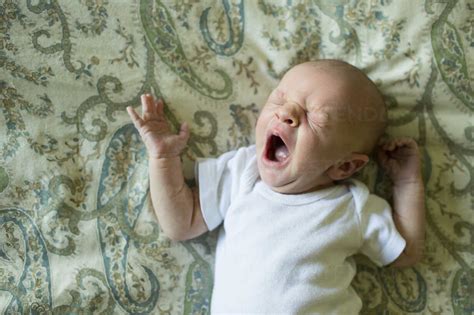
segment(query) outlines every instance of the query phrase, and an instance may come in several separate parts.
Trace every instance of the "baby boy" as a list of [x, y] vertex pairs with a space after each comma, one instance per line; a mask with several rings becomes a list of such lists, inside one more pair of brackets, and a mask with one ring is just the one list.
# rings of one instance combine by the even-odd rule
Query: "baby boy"
[[[424, 194], [418, 148], [414, 141], [406, 138], [393, 140], [377, 145], [386, 125], [386, 114], [383, 99], [376, 87], [363, 72], [345, 62], [334, 60], [320, 60], [301, 64], [290, 69], [271, 93], [259, 116], [256, 126], [256, 145], [223, 154], [220, 158], [200, 160], [196, 168], [197, 187], [189, 188], [184, 181], [180, 156], [190, 135], [186, 122], [177, 134], [172, 133], [163, 115], [163, 103], [149, 95], [142, 96], [142, 117], [129, 106], [128, 111], [148, 150], [151, 197], [158, 220], [165, 234], [176, 240], [186, 240], [221, 226], [217, 243], [214, 286], [211, 313], [357, 314], [361, 308], [361, 302], [350, 285], [356, 271], [352, 256], [357, 253], [366, 254], [376, 265], [411, 266], [421, 259], [424, 235]], [[365, 165], [374, 149], [380, 163], [393, 182], [393, 210], [386, 201], [370, 193], [365, 185], [350, 177]]]

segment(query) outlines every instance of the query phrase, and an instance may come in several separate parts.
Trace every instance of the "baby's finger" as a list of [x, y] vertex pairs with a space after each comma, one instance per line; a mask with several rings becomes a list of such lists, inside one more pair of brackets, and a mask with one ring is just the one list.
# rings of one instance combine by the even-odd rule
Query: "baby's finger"
[[385, 151], [393, 151], [395, 148], [396, 144], [396, 140], [393, 140], [393, 139], [385, 143], [382, 147]]
[[144, 123], [142, 119], [134, 109], [130, 106], [128, 106], [127, 109], [127, 111], [132, 121], [137, 129], [141, 128], [141, 127], [143, 124]]
[[376, 151], [377, 161], [381, 163], [384, 163], [382, 162], [386, 161], [387, 157], [387, 153], [381, 148]]
[[417, 149], [417, 145], [415, 141], [413, 139], [409, 138], [400, 138], [402, 139], [397, 139], [395, 149], [397, 150], [402, 149], [406, 149], [413, 150]]
[[156, 112], [158, 116], [163, 117], [164, 115], [164, 104], [162, 99], [161, 98], [157, 100], [155, 100], [155, 112]]
[[417, 145], [416, 141], [414, 139], [410, 138], [402, 138], [404, 139], [400, 139], [400, 144], [405, 146], [412, 147], [416, 147]]
[[377, 143], [377, 146], [381, 147], [386, 144], [389, 140], [389, 137], [385, 135], [381, 136], [383, 137], [380, 137]]
[[180, 130], [178, 135], [182, 140], [187, 142], [188, 139], [190, 135], [189, 127], [187, 123], [185, 122], [181, 125]]
[[143, 118], [144, 120], [148, 120], [154, 115], [153, 102], [153, 97], [149, 94], [144, 94], [142, 95], [141, 96], [142, 110], [143, 114]]

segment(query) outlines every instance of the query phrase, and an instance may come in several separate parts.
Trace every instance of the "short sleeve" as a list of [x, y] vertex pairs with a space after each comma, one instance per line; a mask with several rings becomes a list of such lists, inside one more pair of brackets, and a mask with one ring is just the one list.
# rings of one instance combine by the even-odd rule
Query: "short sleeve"
[[368, 188], [362, 183], [356, 180], [351, 180], [350, 189], [353, 195], [356, 209], [359, 216], [360, 227], [361, 231], [361, 247], [359, 251], [368, 257], [378, 266], [383, 266], [391, 263], [400, 255], [405, 247], [406, 243], [398, 231], [393, 220], [392, 211], [390, 206], [387, 201], [369, 192]]
[[387, 201], [375, 195], [370, 194], [361, 212], [361, 224], [363, 241], [361, 249], [361, 252], [367, 256], [375, 263], [379, 266], [384, 266], [394, 261], [401, 253], [405, 247], [406, 243], [397, 230], [393, 220], [391, 208]]
[[195, 169], [196, 174], [197, 184], [199, 188], [200, 204], [204, 220], [209, 230], [213, 230], [222, 223], [233, 198], [239, 194], [239, 190], [241, 190], [240, 179], [247, 166], [249, 159], [253, 152], [252, 147], [247, 148], [242, 148], [236, 151], [231, 151], [226, 153], [215, 159], [199, 159]]

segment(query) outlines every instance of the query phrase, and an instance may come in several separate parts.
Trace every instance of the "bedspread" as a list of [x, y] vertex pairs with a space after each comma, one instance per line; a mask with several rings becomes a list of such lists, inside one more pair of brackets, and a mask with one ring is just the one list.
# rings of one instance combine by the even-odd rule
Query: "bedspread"
[[[474, 73], [474, 1], [453, 0], [398, 1], [388, 0], [316, 0], [312, 1], [230, 0], [213, 1], [183, 0], [0, 0], [0, 312], [7, 314], [92, 314], [208, 314], [213, 280], [213, 261], [216, 233], [209, 233], [188, 242], [173, 242], [162, 234], [152, 210], [148, 192], [147, 153], [125, 110], [128, 105], [139, 109], [141, 93], [151, 93], [164, 99], [166, 116], [174, 130], [185, 120], [193, 131], [183, 158], [186, 178], [193, 185], [193, 162], [199, 157], [213, 156], [254, 142], [253, 128], [261, 106], [286, 69], [300, 62], [322, 58], [335, 58], [348, 61], [365, 71], [383, 91], [389, 112], [388, 136], [411, 136], [417, 140], [422, 149], [427, 209], [426, 244], [423, 262], [406, 269], [379, 268], [363, 257], [357, 257], [357, 274], [352, 284], [364, 303], [363, 314], [473, 314], [474, 221], [473, 216], [474, 95], [472, 77]], [[375, 192], [389, 199], [390, 185], [373, 162], [359, 176]]]

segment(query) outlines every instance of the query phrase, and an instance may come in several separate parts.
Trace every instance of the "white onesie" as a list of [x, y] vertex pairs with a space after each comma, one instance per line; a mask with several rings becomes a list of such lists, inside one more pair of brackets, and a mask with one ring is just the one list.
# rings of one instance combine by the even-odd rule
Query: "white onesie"
[[351, 256], [362, 252], [379, 266], [388, 264], [397, 258], [405, 247], [405, 241], [397, 231], [392, 218], [390, 207], [386, 201], [370, 193], [365, 185], [355, 180], [314, 192], [295, 195], [288, 195], [275, 192], [259, 179], [254, 146], [223, 154], [217, 159], [200, 160], [196, 167], [202, 213], [210, 231], [223, 224], [219, 233], [216, 252], [214, 287], [210, 312], [217, 314], [357, 314], [363, 304], [350, 285], [356, 271], [356, 266]]

